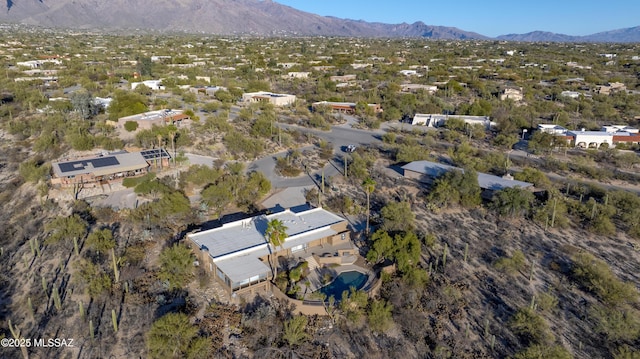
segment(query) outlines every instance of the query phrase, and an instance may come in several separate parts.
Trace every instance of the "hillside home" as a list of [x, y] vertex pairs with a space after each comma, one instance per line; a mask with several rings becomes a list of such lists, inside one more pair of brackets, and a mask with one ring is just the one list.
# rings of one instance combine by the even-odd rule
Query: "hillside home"
[[501, 93], [499, 98], [503, 101], [509, 99], [518, 102], [518, 101], [522, 101], [524, 97], [523, 96], [522, 90], [521, 88], [515, 89], [517, 88], [505, 88]]
[[267, 102], [272, 104], [278, 107], [286, 106], [294, 104], [296, 100], [296, 96], [288, 94], [277, 94], [269, 92], [259, 91], [260, 92], [246, 93], [242, 95], [242, 101], [248, 103]]
[[433, 114], [415, 114], [412, 121], [412, 125], [420, 125], [430, 127], [441, 127], [445, 124], [448, 119], [453, 118], [457, 118], [463, 120], [466, 124], [471, 125], [482, 124], [485, 128], [489, 129], [495, 126], [497, 124], [495, 122], [491, 121], [489, 116], [477, 116], [455, 115]]
[[[273, 265], [279, 266], [279, 258], [284, 257], [308, 262], [310, 271], [316, 269], [321, 262], [330, 263], [353, 263], [357, 257], [357, 250], [351, 243], [347, 220], [321, 208], [314, 208], [297, 212], [288, 209], [278, 213], [258, 216], [225, 224], [217, 228], [188, 234], [186, 240], [196, 255], [200, 267], [213, 274], [215, 280], [221, 284], [229, 294], [237, 295], [269, 291], [271, 287], [270, 280], [273, 276]], [[281, 220], [286, 228], [286, 238], [281, 246], [274, 247], [265, 236], [269, 221]]]
[[[404, 177], [416, 180], [429, 185], [433, 184], [436, 179], [450, 171], [456, 170], [464, 172], [464, 169], [440, 163], [428, 161], [415, 161], [407, 164], [402, 167]], [[477, 172], [478, 184], [483, 191], [482, 196], [487, 199], [491, 198], [494, 192], [507, 188], [516, 188], [514, 187], [533, 189], [533, 184], [526, 182], [514, 180], [511, 176], [507, 176], [501, 177], [489, 174]]]
[[413, 84], [402, 84], [401, 87], [401, 92], [408, 92], [415, 93], [421, 90], [426, 92], [431, 95], [433, 95], [438, 90], [437, 86], [433, 85]]
[[[334, 102], [323, 101], [312, 103], [312, 109], [316, 109], [322, 106], [330, 107], [331, 111], [340, 113], [351, 114], [349, 115], [355, 114], [356, 110], [356, 103], [350, 102]], [[371, 107], [375, 113], [379, 113], [384, 112], [379, 104], [367, 104], [367, 106]]]
[[163, 126], [168, 124], [172, 124], [178, 126], [184, 121], [191, 118], [180, 110], [164, 109], [164, 110], [151, 111], [139, 114], [119, 118], [115, 127], [123, 129], [126, 123], [131, 121], [138, 123], [138, 129], [151, 129], [154, 125], [159, 126]]
[[130, 153], [125, 151], [101, 154], [97, 156], [83, 158], [71, 159], [52, 163], [52, 170], [53, 174], [51, 180], [52, 186], [69, 187], [80, 184], [86, 187], [94, 187], [99, 185], [121, 180], [128, 177], [137, 177], [146, 174], [151, 165], [157, 165], [168, 166], [171, 156], [163, 149], [153, 149], [143, 151]]

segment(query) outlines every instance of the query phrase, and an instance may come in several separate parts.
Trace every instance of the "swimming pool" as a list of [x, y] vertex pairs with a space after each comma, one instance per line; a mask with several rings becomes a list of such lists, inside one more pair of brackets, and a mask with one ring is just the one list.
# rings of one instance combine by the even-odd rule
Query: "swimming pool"
[[332, 282], [325, 286], [319, 289], [318, 292], [325, 294], [328, 299], [331, 295], [337, 300], [341, 300], [343, 291], [348, 290], [352, 287], [355, 287], [355, 289], [360, 289], [364, 286], [367, 281], [368, 277], [367, 275], [357, 271], [346, 271], [338, 275]]

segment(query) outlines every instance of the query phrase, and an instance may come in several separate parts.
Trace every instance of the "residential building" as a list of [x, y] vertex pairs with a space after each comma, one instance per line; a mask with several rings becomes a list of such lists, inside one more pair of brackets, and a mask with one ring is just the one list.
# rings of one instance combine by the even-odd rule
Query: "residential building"
[[438, 90], [437, 86], [433, 85], [413, 84], [402, 84], [401, 87], [401, 92], [410, 92], [415, 93], [421, 90], [422, 90], [432, 95]]
[[310, 73], [311, 72], [288, 72], [287, 75], [282, 76], [285, 78], [294, 78], [305, 79], [309, 77]]
[[[417, 180], [422, 183], [433, 184], [436, 179], [444, 174], [453, 170], [458, 170], [464, 172], [464, 169], [444, 164], [428, 161], [415, 161], [407, 164], [402, 167], [404, 177]], [[514, 187], [534, 189], [532, 183], [514, 180], [511, 176], [501, 177], [489, 174], [477, 172], [478, 184], [483, 191], [482, 196], [485, 198], [491, 198], [493, 192], [508, 188], [516, 188]]]
[[131, 85], [131, 89], [134, 90], [140, 85], [144, 85], [150, 89], [156, 91], [165, 90], [165, 86], [162, 86], [162, 79], [158, 80], [148, 80], [140, 82], [132, 82]]
[[195, 86], [197, 87], [193, 87], [189, 88], [189, 91], [198, 94], [204, 94], [208, 96], [214, 96], [215, 92], [216, 92], [221, 89], [226, 91], [227, 90], [225, 87], [217, 86]]
[[279, 107], [291, 105], [295, 103], [296, 99], [296, 95], [284, 94], [277, 94], [269, 92], [259, 91], [260, 92], [247, 93], [243, 94], [242, 101], [250, 103], [261, 102], [267, 102]]
[[[326, 263], [353, 263], [357, 257], [357, 250], [351, 243], [347, 220], [321, 208], [314, 208], [296, 212], [288, 209], [278, 213], [253, 217], [224, 224], [217, 228], [188, 234], [186, 240], [198, 257], [198, 265], [213, 274], [214, 278], [224, 287], [229, 294], [238, 295], [268, 291], [272, 288], [269, 280], [273, 277], [272, 263], [278, 266], [280, 257], [294, 258], [309, 262], [309, 270], [315, 270], [323, 260], [330, 260]], [[266, 237], [267, 224], [273, 220], [281, 220], [286, 228], [286, 237], [281, 246], [273, 246]]]
[[146, 174], [150, 166], [155, 164], [168, 166], [171, 156], [163, 149], [153, 149], [143, 151], [130, 153], [125, 151], [101, 154], [97, 156], [84, 158], [71, 159], [52, 163], [52, 168], [53, 174], [51, 180], [51, 184], [55, 186], [68, 187], [81, 184], [82, 186], [91, 187], [109, 183], [113, 181], [118, 181], [128, 177], [136, 177]]
[[501, 93], [499, 98], [503, 101], [509, 99], [518, 102], [518, 101], [522, 101], [524, 97], [523, 96], [522, 89], [520, 88], [505, 88]]
[[610, 132], [626, 132], [634, 134], [638, 134], [640, 130], [626, 125], [605, 125], [604, 127], [603, 125], [601, 131]]
[[467, 124], [471, 125], [480, 124], [484, 126], [488, 129], [495, 126], [495, 122], [491, 121], [489, 116], [476, 116], [456, 115], [434, 114], [415, 114], [415, 115], [412, 121], [412, 125], [421, 125], [429, 127], [440, 127], [444, 125], [448, 119], [453, 118], [457, 118], [463, 120]]
[[537, 127], [538, 130], [544, 132], [555, 135], [565, 135], [568, 131], [567, 129], [561, 126], [553, 124], [539, 124]]
[[[326, 106], [330, 108], [334, 112], [349, 114], [354, 114], [356, 110], [356, 103], [350, 102], [334, 102], [322, 101], [318, 102], [312, 103], [312, 108], [314, 110], [318, 107], [322, 106]], [[379, 104], [366, 104], [373, 109], [375, 113], [379, 113], [384, 112]]]
[[41, 60], [33, 60], [20, 62], [16, 62], [16, 66], [27, 67], [32, 69], [36, 69], [41, 67], [46, 63], [51, 63], [55, 65], [60, 65], [63, 63], [59, 60], [55, 59], [45, 59]]
[[285, 69], [288, 69], [296, 66], [300, 64], [298, 63], [292, 62], [289, 62], [285, 63], [277, 63], [277, 67], [281, 67]]
[[581, 94], [579, 92], [573, 91], [562, 91], [560, 94], [560, 96], [565, 97], [576, 99], [578, 99], [579, 98]]
[[608, 146], [613, 146], [613, 138], [614, 134], [609, 132], [601, 131], [587, 131], [583, 129], [580, 131], [571, 131], [567, 132], [567, 136], [571, 136], [573, 142], [576, 147], [589, 148], [598, 148], [605, 144]]
[[626, 86], [624, 83], [616, 82], [612, 82], [614, 83], [609, 83], [605, 85], [601, 85], [596, 87], [594, 91], [598, 94], [609, 95], [613, 93], [625, 91], [627, 90]]
[[329, 80], [333, 82], [342, 83], [346, 82], [355, 81], [357, 77], [355, 74], [350, 74], [348, 75], [335, 76], [331, 76], [330, 75]]
[[124, 128], [125, 123], [132, 121], [138, 123], [138, 129], [151, 129], [154, 125], [159, 126], [163, 126], [168, 124], [172, 124], [178, 126], [184, 121], [191, 118], [180, 110], [164, 109], [164, 110], [151, 111], [139, 114], [119, 118], [116, 125], [117, 128]]
[[398, 72], [405, 76], [417, 76], [418, 74], [416, 70], [402, 70]]

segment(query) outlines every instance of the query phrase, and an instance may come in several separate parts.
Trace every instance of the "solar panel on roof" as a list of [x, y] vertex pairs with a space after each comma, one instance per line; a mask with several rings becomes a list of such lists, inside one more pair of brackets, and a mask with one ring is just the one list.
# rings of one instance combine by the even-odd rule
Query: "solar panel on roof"
[[93, 159], [90, 162], [92, 163], [94, 168], [108, 167], [109, 166], [119, 165], [120, 163], [116, 157], [112, 156], [110, 157], [104, 157]]
[[109, 157], [103, 157], [92, 159], [88, 159], [69, 162], [59, 163], [59, 167], [62, 173], [76, 171], [86, 168], [90, 163], [94, 168], [98, 168], [112, 166], [120, 164], [116, 157], [111, 156]]
[[152, 149], [148, 150], [140, 151], [141, 155], [146, 159], [144, 160], [149, 160], [159, 158], [168, 158], [170, 157], [168, 153], [163, 149]]
[[59, 167], [62, 173], [68, 172], [75, 171], [79, 169], [78, 166], [83, 166], [80, 168], [84, 168], [86, 165], [86, 161], [75, 161], [73, 162], [59, 163]]

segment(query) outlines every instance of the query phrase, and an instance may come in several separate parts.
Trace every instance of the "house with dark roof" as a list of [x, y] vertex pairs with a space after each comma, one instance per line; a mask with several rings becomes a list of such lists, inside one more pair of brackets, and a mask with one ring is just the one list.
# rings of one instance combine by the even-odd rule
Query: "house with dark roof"
[[55, 186], [68, 187], [79, 184], [90, 187], [121, 180], [128, 177], [135, 177], [144, 175], [152, 165], [161, 166], [168, 166], [171, 156], [163, 149], [151, 149], [138, 152], [134, 152], [130, 153], [125, 151], [101, 154], [97, 156], [82, 158], [70, 159], [52, 163], [52, 173], [51, 184]]

